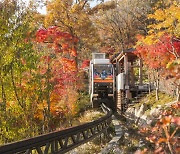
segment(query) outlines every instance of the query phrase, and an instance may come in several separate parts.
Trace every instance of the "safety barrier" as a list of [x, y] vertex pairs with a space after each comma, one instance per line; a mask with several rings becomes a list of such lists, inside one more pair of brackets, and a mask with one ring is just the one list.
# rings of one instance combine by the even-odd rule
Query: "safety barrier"
[[60, 153], [64, 153], [69, 151], [78, 146], [87, 142], [91, 140], [102, 133], [106, 132], [111, 122], [112, 111], [109, 109], [104, 105], [102, 105], [103, 111], [105, 111], [107, 114], [103, 117], [94, 121], [78, 126], [59, 131], [54, 132], [39, 136], [33, 138], [27, 139], [21, 141], [8, 144], [1, 146], [0, 147], [0, 154], [18, 154], [22, 153], [27, 154], [35, 153], [42, 154], [46, 154], [50, 153], [53, 154]]

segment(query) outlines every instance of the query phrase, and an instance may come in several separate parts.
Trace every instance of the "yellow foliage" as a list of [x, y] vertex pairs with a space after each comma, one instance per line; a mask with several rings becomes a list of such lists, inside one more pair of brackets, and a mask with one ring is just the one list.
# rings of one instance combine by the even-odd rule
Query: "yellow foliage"
[[38, 120], [43, 120], [44, 118], [43, 112], [46, 107], [47, 110], [47, 104], [45, 100], [41, 103], [37, 104], [37, 108], [35, 116], [35, 118], [40, 119]]
[[157, 34], [157, 37], [159, 38], [165, 33], [163, 31], [159, 31]]
[[154, 18], [158, 20], [159, 21], [163, 21], [165, 18], [165, 14], [163, 10], [156, 10], [154, 14], [152, 14], [148, 15], [148, 17], [149, 19]]
[[176, 37], [180, 37], [180, 23], [178, 23], [175, 30], [174, 31]]
[[148, 34], [148, 35], [143, 41], [144, 43], [149, 45], [155, 43], [163, 34], [167, 33], [173, 36], [180, 37], [180, 8], [177, 2], [175, 1], [166, 1], [166, 8], [156, 8], [158, 7], [154, 8], [158, 10], [155, 10], [154, 14], [151, 14], [147, 17], [150, 19], [154, 19], [155, 21], [156, 22], [152, 24], [147, 27], [149, 29]]
[[156, 39], [155, 35], [151, 34], [153, 35], [148, 35], [143, 41], [145, 44], [150, 45], [156, 42], [156, 41], [155, 37]]
[[172, 61], [167, 64], [166, 68], [171, 68], [175, 66], [180, 66], [180, 59], [179, 59]]
[[[53, 0], [55, 1], [50, 1], [47, 5], [47, 14], [45, 17], [44, 24], [45, 22], [45, 27], [53, 26], [55, 25], [59, 27], [60, 27], [61, 31], [68, 32], [73, 36], [80, 38], [80, 42], [84, 42], [80, 45], [84, 46], [82, 48], [90, 50], [92, 47], [96, 45], [99, 39], [94, 26], [91, 21], [88, 13], [88, 9], [86, 8], [88, 3], [85, 3], [85, 1], [80, 1], [76, 2], [72, 0]], [[79, 52], [78, 56], [80, 57], [84, 57], [83, 52]]]

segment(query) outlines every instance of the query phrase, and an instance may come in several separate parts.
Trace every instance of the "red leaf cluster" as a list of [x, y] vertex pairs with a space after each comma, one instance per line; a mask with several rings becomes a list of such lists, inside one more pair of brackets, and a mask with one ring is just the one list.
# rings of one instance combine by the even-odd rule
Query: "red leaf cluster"
[[36, 41], [40, 43], [48, 43], [49, 48], [53, 47], [53, 48], [57, 54], [58, 53], [61, 52], [68, 53], [72, 56], [76, 57], [77, 56], [77, 52], [74, 46], [78, 42], [78, 38], [74, 37], [70, 34], [66, 32], [63, 32], [58, 29], [60, 28], [56, 26], [52, 26], [47, 29], [42, 29], [44, 28], [39, 29], [36, 33]]
[[161, 68], [166, 68], [166, 66], [169, 62], [173, 62], [172, 61], [180, 56], [180, 41], [174, 37], [169, 36], [169, 35], [166, 34], [161, 37], [160, 37], [158, 42], [154, 44], [149, 45], [145, 44], [140, 44], [142, 45], [137, 46], [135, 54], [136, 54], [144, 60], [144, 62], [148, 67], [156, 69]]
[[77, 39], [74, 39], [69, 33], [65, 32], [61, 32], [59, 29], [59, 27], [55, 26], [51, 26], [53, 27], [49, 27], [48, 29], [42, 29], [44, 28], [39, 29], [36, 33], [36, 38], [37, 42], [49, 42], [47, 43], [57, 42], [59, 40], [65, 39], [67, 42], [67, 40], [71, 41], [70, 40], [74, 42], [77, 42]]
[[84, 60], [82, 63], [81, 68], [83, 69], [87, 67], [89, 67], [90, 63], [90, 60]]
[[[78, 39], [73, 37], [73, 36], [68, 33], [64, 32], [60, 32], [59, 27], [54, 26], [47, 29], [41, 29], [37, 31], [36, 35], [36, 39], [38, 43], [42, 43], [40, 44], [53, 50], [47, 50], [49, 51], [43, 53], [43, 55], [40, 59], [40, 62], [38, 68], [39, 68], [39, 72], [42, 78], [41, 83], [42, 90], [47, 90], [47, 88], [51, 87], [50, 97], [51, 107], [51, 111], [52, 115], [56, 117], [61, 116], [67, 111], [64, 110], [66, 109], [59, 106], [60, 104], [59, 103], [64, 101], [63, 98], [66, 94], [70, 93], [67, 91], [73, 87], [74, 87], [74, 91], [76, 89], [77, 75], [77, 65], [74, 57], [78, 56], [77, 55], [77, 52], [75, 48], [75, 44], [77, 43]], [[62, 107], [64, 105], [62, 104], [61, 104]], [[68, 99], [67, 102], [69, 101]]]

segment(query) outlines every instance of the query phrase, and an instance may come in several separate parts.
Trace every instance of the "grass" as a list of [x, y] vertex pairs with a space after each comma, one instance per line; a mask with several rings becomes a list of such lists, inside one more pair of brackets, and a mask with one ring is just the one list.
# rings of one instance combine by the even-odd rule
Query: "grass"
[[97, 110], [90, 109], [92, 110], [85, 111], [83, 115], [79, 118], [80, 123], [85, 123], [93, 121], [105, 115], [104, 113]]
[[159, 92], [159, 100], [156, 100], [156, 98], [155, 91], [152, 92], [146, 96], [142, 98], [138, 104], [136, 104], [136, 108], [137, 107], [143, 104], [146, 104], [149, 109], [152, 108], [154, 108], [158, 106], [158, 105], [162, 105], [162, 106], [166, 104], [175, 100], [176, 99], [171, 96], [161, 92]]
[[82, 145], [76, 148], [69, 152], [67, 153], [70, 154], [92, 154], [99, 153], [100, 149], [101, 151], [101, 146], [94, 144], [93, 141], [91, 142], [89, 142]]
[[85, 111], [89, 109], [92, 105], [90, 102], [90, 98], [89, 94], [81, 92], [79, 95], [79, 98], [77, 102], [77, 107], [78, 113], [84, 112]]
[[156, 100], [156, 95], [154, 90], [153, 92], [152, 92], [141, 99], [139, 103], [135, 105], [136, 108], [140, 107], [143, 103], [146, 107], [146, 111], [145, 114], [148, 115], [151, 109], [152, 110], [154, 108], [156, 108], [160, 106], [162, 107], [166, 105], [165, 104], [175, 101], [175, 100], [176, 99], [171, 96], [161, 92], [159, 92], [158, 97], [159, 95], [159, 100]]

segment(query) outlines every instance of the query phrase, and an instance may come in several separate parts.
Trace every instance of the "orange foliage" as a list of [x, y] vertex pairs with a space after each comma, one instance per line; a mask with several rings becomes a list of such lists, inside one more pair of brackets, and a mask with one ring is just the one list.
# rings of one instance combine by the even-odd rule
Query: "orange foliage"
[[[38, 104], [36, 115], [37, 119], [43, 120], [44, 116], [49, 116], [46, 112], [50, 111], [50, 113], [53, 117], [54, 121], [59, 121], [69, 115], [74, 115], [76, 112], [75, 107], [76, 109], [75, 103], [77, 100], [76, 86], [77, 76], [77, 65], [74, 57], [78, 56], [74, 45], [78, 40], [70, 35], [70, 34], [65, 32], [61, 32], [58, 27], [54, 26], [47, 29], [41, 29], [37, 31], [36, 36], [37, 42], [41, 43], [42, 46], [48, 43], [48, 47], [55, 50], [50, 50], [50, 52], [44, 52], [44, 53], [40, 60], [39, 66], [38, 66], [40, 74], [43, 78], [41, 80], [41, 89], [49, 95], [49, 101], [44, 98], [44, 100]], [[53, 119], [50, 122], [52, 127], [54, 127]]]

